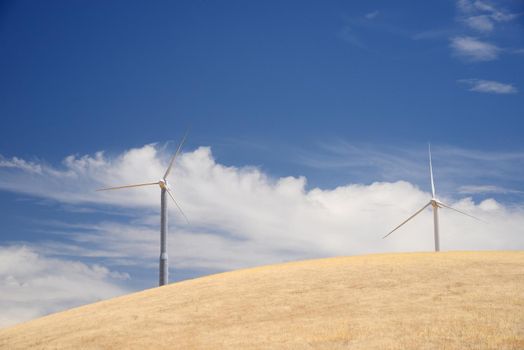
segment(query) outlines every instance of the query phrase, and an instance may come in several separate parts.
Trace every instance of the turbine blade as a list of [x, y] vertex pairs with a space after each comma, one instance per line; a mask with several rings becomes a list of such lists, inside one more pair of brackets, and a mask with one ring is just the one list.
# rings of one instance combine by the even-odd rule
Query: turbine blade
[[172, 193], [171, 189], [167, 188], [166, 189], [166, 190], [169, 195], [177, 207], [180, 212], [183, 216], [188, 224], [190, 224], [188, 219], [184, 212], [183, 211], [180, 206], [175, 199]]
[[474, 216], [459, 210], [443, 203], [439, 201], [437, 203], [442, 206], [446, 208], [450, 209], [467, 216], [482, 222], [484, 222], [484, 221]]
[[434, 179], [433, 174], [432, 167], [431, 150], [429, 142], [428, 145], [429, 160], [430, 174], [431, 184], [432, 194], [432, 198], [435, 198], [435, 190]]
[[176, 152], [172, 158], [168, 167], [164, 175], [163, 179], [166, 180], [166, 179], [169, 174], [171, 170], [175, 160], [179, 153], [187, 137], [188, 133], [188, 131], [186, 131], [178, 147]]
[[431, 202], [428, 203], [416, 212], [411, 216], [396, 227], [386, 235], [383, 237], [382, 237], [383, 239], [387, 237], [402, 226], [413, 218], [421, 212], [430, 205], [431, 205]]
[[115, 187], [103, 188], [95, 190], [97, 191], [101, 191], [114, 190], [126, 188], [137, 187], [147, 186], [154, 185], [158, 185], [158, 182], [152, 182], [150, 183], [146, 183], [130, 185]]

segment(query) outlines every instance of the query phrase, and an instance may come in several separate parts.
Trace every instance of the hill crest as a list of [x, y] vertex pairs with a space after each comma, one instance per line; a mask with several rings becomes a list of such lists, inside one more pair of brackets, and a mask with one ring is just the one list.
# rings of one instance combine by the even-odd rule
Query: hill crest
[[124, 348], [131, 349], [155, 348], [212, 349], [220, 348], [241, 349], [277, 348], [282, 349], [347, 349], [387, 348], [392, 349], [446, 348], [491, 348], [524, 349], [524, 251], [504, 252], [457, 252], [386, 254], [330, 258], [264, 266], [212, 275], [143, 291], [54, 314], [0, 331], [0, 348], [17, 349], [35, 348], [72, 349]]

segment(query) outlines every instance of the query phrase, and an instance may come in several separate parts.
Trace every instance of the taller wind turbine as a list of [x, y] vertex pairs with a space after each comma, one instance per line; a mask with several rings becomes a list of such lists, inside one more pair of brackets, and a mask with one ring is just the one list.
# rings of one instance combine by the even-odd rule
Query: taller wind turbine
[[440, 251], [439, 230], [439, 222], [438, 209], [444, 207], [453, 210], [457, 212], [475, 219], [480, 221], [480, 219], [445, 204], [436, 198], [436, 194], [432, 166], [431, 149], [429, 144], [428, 146], [429, 161], [430, 179], [431, 183], [432, 197], [429, 202], [411, 216], [396, 227], [386, 235], [383, 238], [387, 237], [406, 223], [422, 212], [426, 208], [431, 205], [433, 209], [434, 227], [434, 238], [435, 250], [436, 252]]
[[96, 191], [101, 191], [114, 190], [126, 188], [158, 185], [161, 190], [160, 230], [160, 247], [159, 270], [159, 286], [167, 284], [169, 276], [168, 265], [167, 240], [168, 223], [167, 208], [166, 193], [169, 195], [184, 218], [189, 223], [188, 219], [175, 199], [171, 189], [168, 183], [167, 178], [170, 173], [176, 158], [180, 152], [180, 151], [188, 133], [186, 133], [179, 145], [176, 152], [173, 156], [165, 173], [162, 179], [156, 182], [153, 182], [137, 184], [99, 189]]

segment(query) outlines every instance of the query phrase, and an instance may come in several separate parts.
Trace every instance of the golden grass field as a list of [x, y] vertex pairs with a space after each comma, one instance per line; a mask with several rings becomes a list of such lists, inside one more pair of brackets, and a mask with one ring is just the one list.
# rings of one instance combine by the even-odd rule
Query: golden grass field
[[392, 254], [334, 258], [297, 262], [236, 271], [186, 281], [148, 290], [54, 314], [0, 331], [0, 349], [387, 349], [524, 349], [524, 251], [509, 252], [457, 252]]

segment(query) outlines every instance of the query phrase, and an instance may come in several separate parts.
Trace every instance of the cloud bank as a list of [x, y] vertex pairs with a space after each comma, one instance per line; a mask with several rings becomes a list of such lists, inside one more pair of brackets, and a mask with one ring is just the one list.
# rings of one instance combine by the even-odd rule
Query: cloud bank
[[29, 247], [19, 246], [0, 247], [0, 292], [2, 296], [0, 300], [0, 328], [44, 315], [49, 313], [100, 300], [127, 293], [126, 289], [119, 287], [115, 280], [126, 278], [128, 276], [113, 272], [97, 264], [88, 265], [75, 261], [45, 257]]
[[[170, 211], [169, 257], [173, 271], [186, 269], [199, 270], [205, 273], [308, 258], [372, 253], [433, 250], [432, 215], [429, 209], [387, 239], [381, 237], [428, 201], [429, 193], [406, 181], [359, 183], [351, 183], [333, 188], [308, 188], [306, 177], [272, 177], [258, 168], [226, 166], [216, 161], [209, 147], [200, 147], [190, 152], [182, 153], [176, 164], [170, 179], [173, 189], [191, 224], [185, 223], [171, 204]], [[146, 145], [109, 158], [101, 152], [91, 155], [66, 157], [60, 167], [2, 157], [0, 165], [0, 189], [53, 200], [76, 207], [109, 212], [116, 208], [129, 212], [129, 216], [100, 219], [96, 222], [80, 223], [63, 222], [54, 224], [55, 231], [39, 241], [26, 243], [27, 247], [7, 246], [3, 248], [5, 267], [0, 293], [4, 296], [5, 307], [27, 305], [27, 310], [19, 313], [30, 318], [49, 311], [122, 293], [117, 273], [111, 271], [123, 266], [135, 266], [148, 269], [156, 275], [158, 252], [158, 230], [159, 190], [156, 186], [107, 192], [95, 192], [95, 188], [158, 180], [165, 170], [170, 155], [155, 145]], [[491, 198], [476, 202], [469, 198], [444, 198], [444, 202], [478, 217], [490, 224], [484, 224], [451, 211], [441, 210], [441, 246], [443, 250], [524, 249], [524, 208], [518, 204], [505, 205]], [[37, 283], [42, 272], [15, 269], [20, 259], [35, 261], [32, 265], [47, 266], [57, 272], [38, 288], [54, 292], [53, 279], [70, 280], [98, 293], [90, 294], [67, 283], [68, 293], [56, 292], [53, 298], [56, 302], [40, 310], [37, 300], [9, 289], [14, 280], [20, 289], [23, 283]], [[81, 257], [100, 262], [95, 265], [73, 263]], [[4, 324], [18, 312], [15, 308], [5, 314]]]

